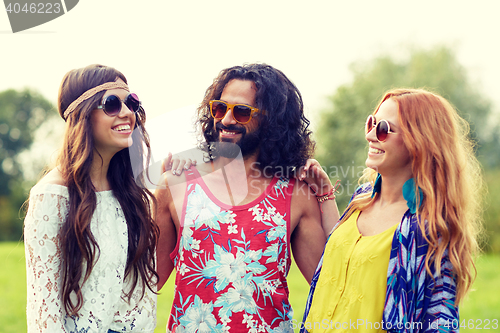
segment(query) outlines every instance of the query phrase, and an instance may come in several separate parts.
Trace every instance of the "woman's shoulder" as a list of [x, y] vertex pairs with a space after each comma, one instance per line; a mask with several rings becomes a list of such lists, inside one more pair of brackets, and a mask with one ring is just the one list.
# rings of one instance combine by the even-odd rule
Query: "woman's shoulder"
[[68, 190], [64, 182], [62, 175], [58, 169], [55, 168], [49, 172], [32, 188], [30, 193], [31, 195], [40, 194], [44, 194], [49, 193], [63, 196], [68, 197]]
[[373, 187], [371, 183], [370, 182], [366, 182], [361, 184], [357, 187], [356, 192], [362, 193], [366, 193], [372, 191], [373, 191]]
[[372, 192], [373, 191], [373, 187], [371, 183], [367, 182], [367, 183], [360, 184], [355, 190], [351, 198], [351, 201], [359, 195], [360, 195]]
[[66, 186], [62, 175], [58, 168], [56, 167], [47, 173], [37, 184], [37, 185], [50, 184], [62, 186]]

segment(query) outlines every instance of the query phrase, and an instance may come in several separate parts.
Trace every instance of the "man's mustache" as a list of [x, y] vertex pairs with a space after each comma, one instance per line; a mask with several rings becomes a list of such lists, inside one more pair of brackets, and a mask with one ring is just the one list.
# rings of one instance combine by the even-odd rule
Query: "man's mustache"
[[246, 133], [246, 129], [245, 127], [240, 125], [232, 124], [230, 126], [226, 126], [224, 125], [220, 122], [219, 121], [216, 125], [216, 128], [218, 131], [223, 130], [231, 132], [235, 132], [244, 134]]

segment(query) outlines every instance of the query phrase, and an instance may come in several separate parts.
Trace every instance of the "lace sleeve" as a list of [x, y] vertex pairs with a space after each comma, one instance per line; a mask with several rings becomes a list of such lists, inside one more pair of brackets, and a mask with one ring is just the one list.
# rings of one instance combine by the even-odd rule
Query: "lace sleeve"
[[28, 332], [66, 332], [64, 325], [65, 313], [61, 298], [61, 282], [62, 278], [60, 273], [61, 257], [60, 243], [58, 234], [68, 210], [68, 201], [65, 196], [49, 193], [37, 194], [32, 190], [30, 197], [28, 210], [25, 220], [24, 235], [26, 262], [27, 294], [27, 320]]

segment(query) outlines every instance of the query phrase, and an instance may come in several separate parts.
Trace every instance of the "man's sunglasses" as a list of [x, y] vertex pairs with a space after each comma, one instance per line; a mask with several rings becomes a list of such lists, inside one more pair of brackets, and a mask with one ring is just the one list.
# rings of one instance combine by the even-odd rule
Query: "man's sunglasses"
[[141, 103], [138, 98], [136, 94], [130, 92], [124, 100], [122, 100], [116, 95], [110, 95], [105, 98], [102, 104], [97, 107], [98, 109], [102, 109], [108, 116], [112, 117], [116, 116], [121, 112], [122, 106], [122, 102], [127, 106], [129, 110], [135, 113], [139, 110]]
[[374, 127], [376, 128], [376, 132], [375, 132], [377, 140], [380, 142], [384, 142], [386, 140], [389, 133], [396, 134], [398, 133], [396, 133], [391, 131], [390, 126], [390, 125], [387, 121], [383, 119], [381, 120], [377, 123], [375, 123], [375, 118], [373, 115], [369, 115], [366, 121], [366, 124], [365, 131], [367, 135]]
[[217, 100], [213, 100], [209, 101], [211, 114], [217, 120], [223, 119], [229, 109], [232, 109], [233, 113], [233, 117], [237, 123], [244, 124], [250, 122], [254, 113], [259, 111], [259, 109], [243, 104], [230, 104], [223, 101]]

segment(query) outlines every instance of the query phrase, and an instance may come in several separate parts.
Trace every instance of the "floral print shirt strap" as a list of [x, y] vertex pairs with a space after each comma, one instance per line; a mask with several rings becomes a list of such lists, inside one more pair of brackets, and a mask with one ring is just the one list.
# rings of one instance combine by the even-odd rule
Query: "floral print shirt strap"
[[83, 296], [83, 305], [77, 316], [71, 317], [66, 314], [62, 300], [61, 248], [59, 231], [66, 219], [69, 208], [69, 195], [66, 187], [52, 184], [34, 186], [30, 193], [29, 206], [25, 221], [24, 233], [27, 281], [27, 320], [28, 332], [92, 332], [107, 333], [109, 329], [122, 332], [153, 332], [156, 325], [156, 295], [146, 288], [144, 296], [141, 300], [141, 290], [134, 291], [130, 304], [122, 295], [130, 290], [130, 281], [124, 277], [128, 248], [128, 236], [127, 223], [120, 205], [111, 191], [96, 192], [97, 206], [91, 221], [91, 231], [99, 246], [98, 255], [90, 276], [84, 284], [80, 283]]
[[174, 299], [166, 332], [293, 332], [291, 322], [293, 314], [288, 298], [288, 288], [286, 278], [290, 265], [289, 231], [291, 197], [295, 180], [274, 178], [263, 194], [251, 203], [240, 206], [229, 206], [220, 202], [213, 196], [195, 168], [191, 168], [187, 173], [187, 188], [177, 246], [171, 256], [176, 268], [176, 282]]

